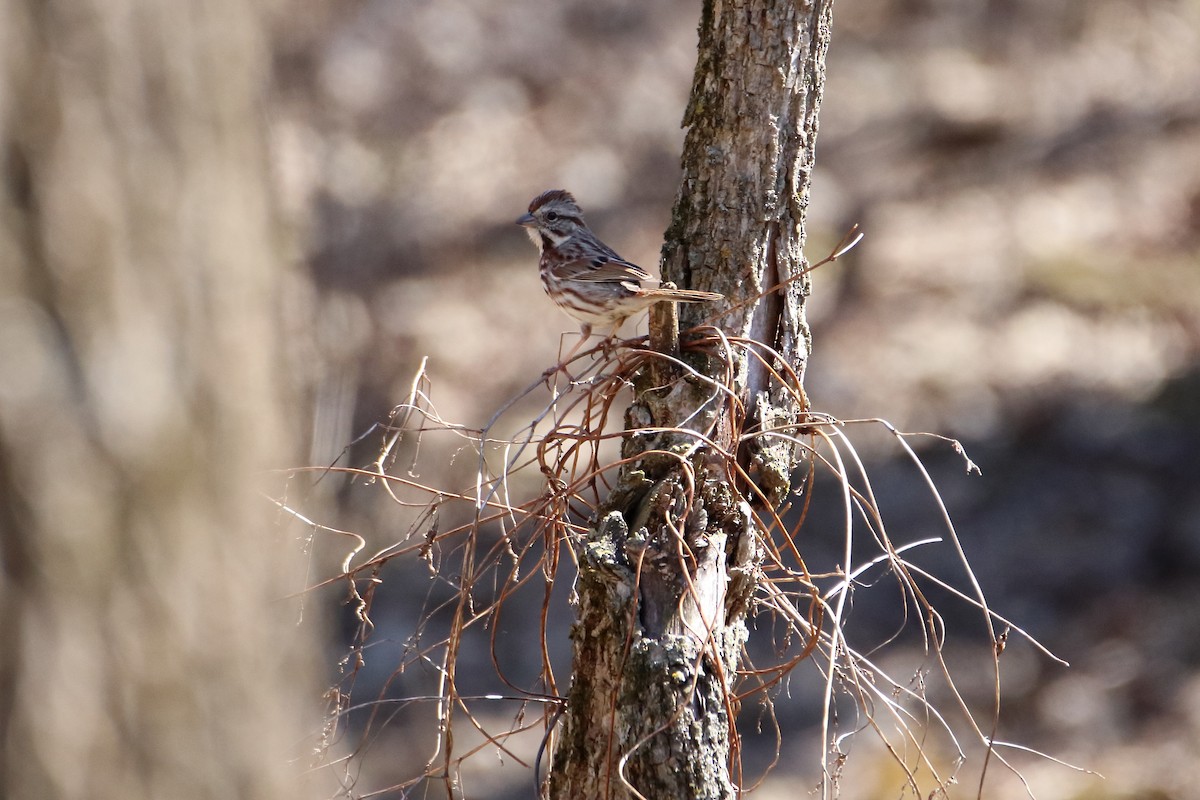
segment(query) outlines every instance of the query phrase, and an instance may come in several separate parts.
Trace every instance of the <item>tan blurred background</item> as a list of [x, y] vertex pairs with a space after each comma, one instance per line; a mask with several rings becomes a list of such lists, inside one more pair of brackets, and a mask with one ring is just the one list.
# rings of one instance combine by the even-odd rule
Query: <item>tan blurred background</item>
[[[848, 258], [818, 271], [809, 307], [816, 344], [806, 386], [817, 407], [844, 418], [881, 416], [905, 430], [929, 430], [961, 438], [985, 474], [971, 480], [943, 448], [926, 450], [990, 600], [1074, 665], [1062, 669], [1018, 647], [1007, 655], [1006, 715], [999, 734], [1103, 772], [1106, 780], [1023, 758], [1039, 797], [1200, 797], [1200, 649], [1200, 496], [1196, 453], [1200, 432], [1200, 5], [1192, 0], [975, 0], [838, 0], [809, 220], [809, 258], [818, 259], [857, 221], [867, 238]], [[453, 421], [475, 426], [555, 360], [560, 334], [575, 327], [545, 300], [535, 275], [533, 250], [511, 221], [545, 187], [576, 192], [594, 228], [627, 258], [654, 265], [676, 187], [680, 120], [693, 68], [697, 3], [602, 0], [564, 3], [368, 2], [324, 5], [288, 21], [278, 52], [279, 101], [272, 113], [277, 168], [318, 289], [321, 386], [312, 459], [325, 462], [405, 395], [416, 362], [427, 354], [439, 409]], [[862, 432], [896, 538], [916, 538], [934, 531], [926, 500], [892, 447]], [[809, 717], [782, 702], [788, 760], [774, 778], [815, 784], [817, 751]], [[967, 640], [978, 621], [964, 613], [949, 616]], [[813, 525], [812, 558], [822, 559], [821, 526]], [[856, 621], [871, 640], [870, 601]]]
[[280, 491], [281, 469], [298, 463], [304, 386], [288, 365], [299, 342], [283, 320], [307, 292], [281, 228], [261, 106], [272, 82], [268, 3], [80, 0], [4, 0], [0, 2], [0, 796], [10, 800], [272, 798], [299, 796], [300, 764], [320, 731], [319, 689], [327, 680], [313, 625], [298, 626], [302, 540], [264, 495]]

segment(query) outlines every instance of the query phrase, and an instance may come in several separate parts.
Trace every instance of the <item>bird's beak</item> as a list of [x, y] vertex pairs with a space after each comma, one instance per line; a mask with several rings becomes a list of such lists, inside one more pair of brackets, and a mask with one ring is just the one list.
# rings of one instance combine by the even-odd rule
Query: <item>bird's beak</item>
[[525, 227], [536, 227], [536, 221], [532, 215], [527, 213], [516, 220], [514, 223]]

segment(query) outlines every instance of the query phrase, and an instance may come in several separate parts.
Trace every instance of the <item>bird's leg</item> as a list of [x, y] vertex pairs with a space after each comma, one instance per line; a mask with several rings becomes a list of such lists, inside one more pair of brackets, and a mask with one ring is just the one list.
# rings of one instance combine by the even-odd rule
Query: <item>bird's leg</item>
[[592, 327], [589, 323], [581, 323], [580, 332], [580, 338], [565, 356], [560, 359], [559, 368], [564, 368], [571, 360], [591, 335]]

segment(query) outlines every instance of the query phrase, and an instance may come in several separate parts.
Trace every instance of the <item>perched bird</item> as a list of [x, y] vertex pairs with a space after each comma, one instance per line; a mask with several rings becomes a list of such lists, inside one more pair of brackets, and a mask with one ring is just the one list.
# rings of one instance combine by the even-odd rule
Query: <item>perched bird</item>
[[701, 302], [722, 299], [722, 295], [711, 292], [660, 287], [660, 282], [639, 266], [625, 260], [597, 238], [584, 221], [582, 212], [571, 194], [563, 190], [549, 190], [539, 195], [530, 203], [528, 212], [515, 222], [527, 228], [527, 233], [540, 251], [539, 272], [546, 293], [561, 309], [580, 322], [584, 340], [590, 335], [593, 325], [610, 326], [613, 332], [629, 317], [660, 301]]

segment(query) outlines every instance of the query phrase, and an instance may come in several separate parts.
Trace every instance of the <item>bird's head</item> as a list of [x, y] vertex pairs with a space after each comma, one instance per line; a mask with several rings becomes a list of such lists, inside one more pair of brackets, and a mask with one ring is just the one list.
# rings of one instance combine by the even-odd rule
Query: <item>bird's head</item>
[[516, 223], [525, 227], [530, 237], [540, 249], [548, 242], [554, 245], [560, 245], [575, 234], [578, 230], [586, 228], [581, 210], [572, 195], [564, 190], [549, 190], [536, 197], [529, 205], [528, 213], [517, 219]]

